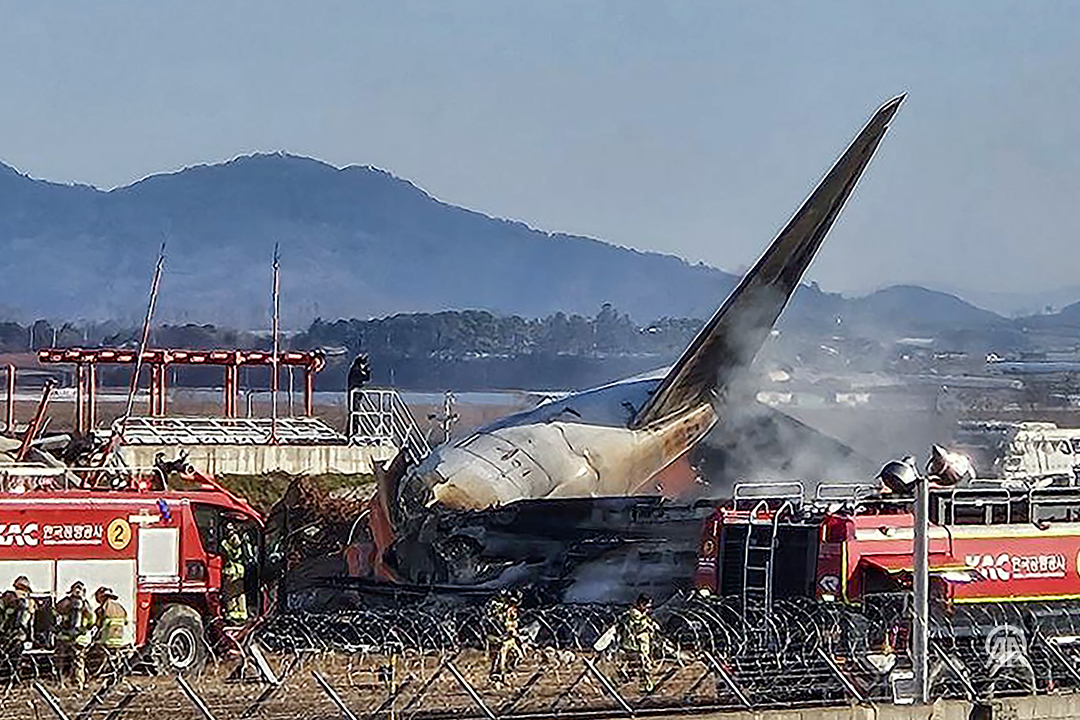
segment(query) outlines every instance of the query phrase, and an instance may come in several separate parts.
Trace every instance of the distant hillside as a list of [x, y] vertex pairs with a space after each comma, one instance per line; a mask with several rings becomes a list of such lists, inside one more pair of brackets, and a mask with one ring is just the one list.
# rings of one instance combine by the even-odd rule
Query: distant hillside
[[853, 322], [879, 323], [891, 328], [913, 332], [940, 330], [944, 328], [962, 328], [975, 329], [1005, 325], [1009, 322], [997, 314], [976, 307], [952, 295], [916, 286], [900, 285], [883, 289], [852, 302], [851, 318]]
[[[281, 244], [283, 305], [286, 325], [304, 326], [314, 317], [364, 318], [395, 313], [473, 308], [537, 318], [559, 311], [592, 315], [607, 301], [642, 324], [662, 316], [707, 318], [738, 279], [719, 270], [661, 254], [639, 252], [583, 237], [547, 233], [440, 202], [410, 183], [375, 168], [354, 166], [339, 169], [315, 160], [280, 154], [245, 156], [226, 163], [155, 176], [113, 191], [34, 180], [0, 164], [0, 251], [4, 259], [4, 282], [0, 284], [0, 307], [22, 318], [135, 320], [143, 311], [154, 256], [163, 237], [168, 240], [168, 263], [157, 317], [168, 322], [210, 322], [239, 328], [266, 325], [273, 243]], [[1002, 319], [945, 294], [913, 287], [891, 288], [855, 301], [802, 286], [784, 320], [785, 326], [828, 329], [837, 316], [882, 330], [996, 323]]]
[[696, 316], [707, 314], [734, 285], [735, 277], [711, 267], [693, 266], [676, 257], [634, 251], [586, 238], [542, 232], [439, 202], [408, 182], [370, 167], [336, 168], [314, 160], [278, 154], [243, 157], [220, 165], [195, 167], [172, 174], [154, 176], [111, 192], [34, 180], [0, 166], [0, 248], [5, 260], [5, 281], [0, 288], [0, 305], [35, 316], [103, 318], [142, 313], [155, 251], [167, 236], [169, 261], [160, 306], [162, 317], [244, 325], [265, 324], [272, 247], [278, 241], [283, 249], [283, 302], [301, 323], [313, 317], [366, 317], [393, 313], [470, 307], [537, 317], [560, 310], [593, 314], [603, 302], [610, 302], [644, 321], [661, 315]]
[[1080, 325], [1080, 302], [1077, 302], [1062, 308], [1060, 312], [1056, 313], [1056, 316], [1062, 320], [1062, 321], [1074, 326]]
[[1017, 324], [1029, 329], [1075, 336], [1080, 329], [1080, 301], [1064, 307], [1059, 312], [1034, 315], [1017, 319]]

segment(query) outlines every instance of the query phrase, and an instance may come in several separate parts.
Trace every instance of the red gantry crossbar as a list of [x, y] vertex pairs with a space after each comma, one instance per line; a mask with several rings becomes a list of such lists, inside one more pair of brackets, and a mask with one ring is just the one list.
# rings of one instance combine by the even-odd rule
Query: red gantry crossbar
[[[274, 366], [273, 353], [256, 350], [222, 350], [146, 349], [141, 360], [150, 368], [150, 401], [149, 414], [155, 418], [166, 414], [167, 370], [168, 365], [215, 365], [224, 367], [223, 411], [225, 417], [237, 417], [239, 385], [239, 367], [244, 366]], [[96, 366], [100, 364], [135, 364], [138, 350], [122, 348], [50, 348], [38, 350], [38, 361], [44, 364], [76, 364], [76, 430], [82, 434], [94, 428], [96, 417]], [[305, 415], [313, 415], [314, 375], [325, 367], [325, 355], [317, 351], [290, 351], [279, 353], [278, 365], [296, 366], [304, 368], [304, 384], [303, 391]]]

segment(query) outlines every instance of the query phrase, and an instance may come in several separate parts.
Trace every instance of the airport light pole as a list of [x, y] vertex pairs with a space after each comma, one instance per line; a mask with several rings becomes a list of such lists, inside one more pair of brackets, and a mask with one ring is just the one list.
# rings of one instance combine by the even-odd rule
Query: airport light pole
[[929, 490], [927, 478], [918, 478], [915, 484], [914, 513], [914, 533], [912, 635], [911, 642], [916, 698], [919, 704], [929, 704], [928, 651], [929, 634], [928, 630], [929, 610], [929, 562], [928, 553], [929, 517]]

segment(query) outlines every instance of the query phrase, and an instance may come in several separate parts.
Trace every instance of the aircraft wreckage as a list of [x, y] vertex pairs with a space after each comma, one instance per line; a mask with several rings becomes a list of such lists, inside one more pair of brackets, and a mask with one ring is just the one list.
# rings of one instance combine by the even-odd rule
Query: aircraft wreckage
[[886, 103], [875, 114], [745, 277], [709, 320], [670, 369], [579, 392], [502, 419], [438, 448], [410, 468], [405, 452], [379, 475], [379, 488], [371, 504], [370, 524], [379, 574], [405, 584], [491, 587], [509, 583], [542, 585], [571, 600], [616, 599], [647, 588], [657, 591], [692, 563], [701, 523], [714, 504], [707, 501], [672, 503], [667, 498], [688, 495], [689, 451], [709, 432], [724, 434], [726, 420], [752, 402], [734, 390], [763, 344], [879, 144], [902, 101], [902, 95]]

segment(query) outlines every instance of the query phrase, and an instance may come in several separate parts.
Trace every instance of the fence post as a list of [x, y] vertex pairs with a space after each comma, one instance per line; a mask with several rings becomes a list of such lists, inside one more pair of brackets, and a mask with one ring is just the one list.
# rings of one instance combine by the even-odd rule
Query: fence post
[[280, 685], [281, 681], [275, 674], [270, 666], [257, 641], [253, 641], [247, 647], [248, 653], [253, 659], [257, 668], [266, 682], [272, 685]]
[[412, 696], [409, 701], [397, 712], [403, 716], [417, 702], [421, 699], [435, 682], [449, 663], [456, 659], [461, 652], [459, 649], [448, 658], [442, 661], [435, 671], [431, 675]]
[[749, 709], [753, 706], [750, 701], [731, 675], [711, 654], [704, 652], [703, 655], [706, 660], [707, 667], [715, 673], [728, 687], [739, 700], [745, 708]]
[[31, 684], [33, 688], [43, 700], [56, 717], [60, 720], [70, 720], [56, 699], [39, 681], [35, 681]]
[[[241, 719], [251, 716], [264, 704], [285, 685], [285, 680], [300, 662], [300, 656], [296, 655], [284, 671], [280, 679], [276, 677], [268, 665], [263, 673], [267, 679], [268, 685], [244, 712], [240, 715]], [[257, 652], [259, 657], [255, 660], [258, 666], [260, 658], [264, 664], [266, 659], [256, 648], [256, 644], [254, 643], [250, 646], [253, 651]]]
[[123, 712], [134, 700], [138, 695], [140, 691], [136, 688], [132, 687], [121, 699], [111, 711], [105, 716], [104, 720], [118, 720]]
[[398, 654], [395, 652], [391, 657], [389, 685], [389, 690], [387, 699], [390, 704], [389, 711], [389, 720], [395, 720], [395, 714], [393, 706], [394, 699], [397, 694], [397, 674]]
[[536, 670], [533, 674], [506, 703], [499, 708], [499, 715], [507, 715], [525, 696], [528, 692], [540, 679], [543, 675], [543, 670]]
[[216, 719], [200, 696], [196, 692], [187, 682], [182, 675], [176, 675], [176, 682], [198, 713], [206, 720], [216, 720]]
[[569, 683], [551, 705], [548, 711], [554, 713], [559, 704], [565, 699], [588, 674], [589, 672], [587, 667], [581, 671], [571, 683]]
[[588, 669], [597, 679], [608, 694], [613, 697], [627, 714], [633, 716], [634, 712], [633, 710], [606, 676], [592, 663], [588, 657], [581, 657]]
[[[932, 645], [931, 648], [935, 650], [941, 659], [963, 686], [967, 697], [970, 702], [976, 702], [978, 695], [968, 676], [967, 668], [958, 665], [955, 659], [937, 645]], [[1080, 680], [1080, 676], [1077, 672], [1072, 663], [1062, 656], [1060, 652], [1053, 644], [1044, 641], [1044, 645], [1064, 666], [1074, 679]]]
[[492, 712], [486, 705], [476, 691], [460, 672], [452, 662], [446, 664], [447, 668], [473, 701], [481, 710], [489, 720], [498, 720]]
[[819, 646], [815, 649], [818, 655], [840, 681], [849, 694], [853, 696], [859, 703], [866, 703], [866, 697], [851, 679], [843, 671], [822, 647]]
[[388, 711], [388, 717], [392, 720], [399, 714], [395, 711], [394, 704], [399, 698], [404, 691], [410, 687], [412, 683], [412, 679], [406, 679], [399, 684], [392, 694], [381, 703], [370, 715], [377, 717], [383, 713]]
[[99, 688], [76, 714], [75, 720], [89, 720], [100, 705], [104, 702], [105, 698], [125, 677], [122, 668], [108, 675]]
[[323, 678], [321, 674], [312, 669], [311, 673], [317, 682], [342, 713], [346, 720], [358, 720], [355, 714], [347, 707], [342, 699], [330, 684]]

